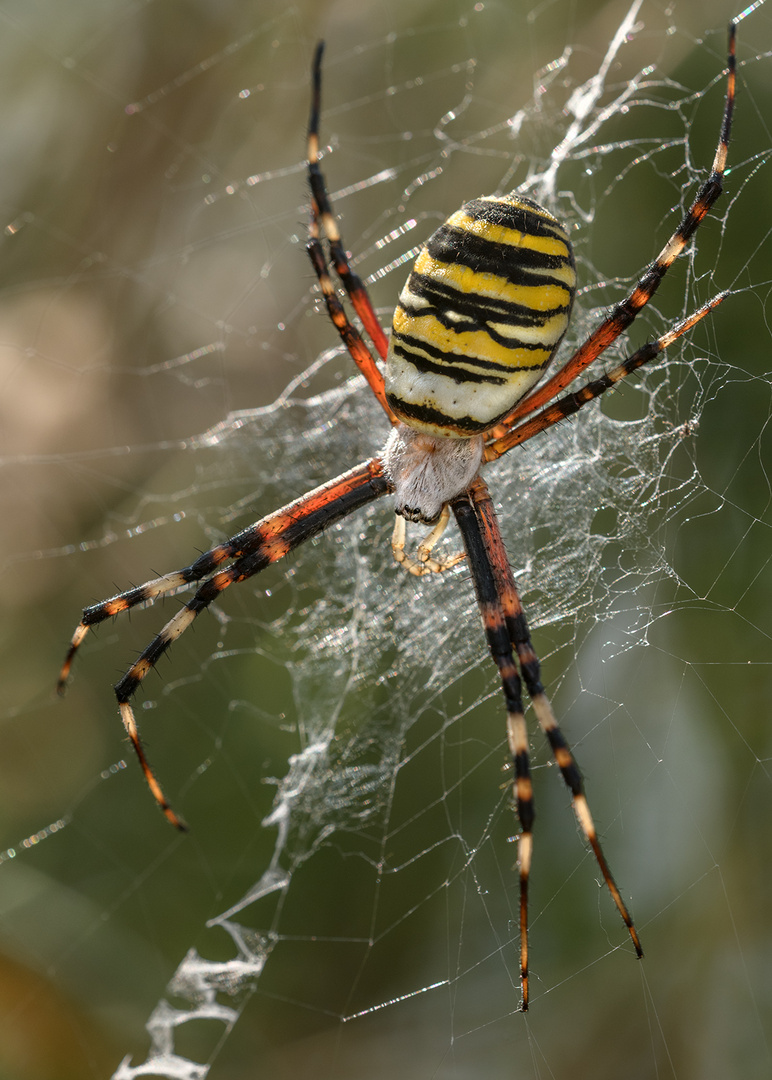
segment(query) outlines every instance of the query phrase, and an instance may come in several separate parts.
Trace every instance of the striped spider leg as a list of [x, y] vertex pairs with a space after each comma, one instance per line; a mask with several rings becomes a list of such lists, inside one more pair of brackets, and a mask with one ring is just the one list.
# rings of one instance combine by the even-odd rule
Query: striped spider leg
[[[489, 650], [500, 674], [507, 712], [506, 727], [512, 768], [514, 802], [521, 829], [518, 840], [521, 1011], [529, 1010], [528, 890], [533, 850], [534, 801], [529, 762], [528, 738], [522, 696], [522, 681], [525, 685], [538, 722], [545, 735], [571, 796], [576, 818], [591, 848], [609, 892], [628, 931], [638, 959], [644, 956], [639, 936], [603, 852], [585, 794], [580, 770], [560, 729], [541, 682], [539, 661], [532, 644], [530, 634], [487, 486], [480, 475], [450, 503], [463, 540]], [[578, 411], [632, 372], [654, 359], [722, 302], [727, 294], [720, 294], [655, 341], [648, 343], [610, 372], [557, 401], [517, 427], [518, 445]], [[435, 559], [411, 562], [407, 569], [416, 574], [435, 571]]]
[[631, 293], [613, 308], [610, 314], [589, 336], [580, 347], [550, 378], [529, 394], [523, 397], [491, 433], [492, 437], [486, 445], [485, 461], [494, 460], [522, 440], [515, 436], [516, 421], [532, 414], [565, 389], [626, 330], [654, 295], [666, 273], [684, 249], [722, 192], [734, 109], [736, 82], [736, 26], [730, 22], [728, 30], [727, 84], [724, 109], [719, 138], [710, 173], [699, 189], [692, 204], [658, 256], [640, 277]]
[[326, 189], [324, 178], [319, 167], [319, 132], [321, 93], [321, 70], [324, 42], [319, 42], [315, 50], [312, 67], [312, 98], [307, 137], [308, 173], [311, 201], [307, 252], [316, 273], [330, 319], [338, 331], [346, 348], [364, 376], [376, 398], [392, 424], [397, 424], [397, 418], [386, 401], [383, 376], [367, 346], [356, 328], [349, 320], [337, 296], [328, 271], [327, 261], [321, 239], [322, 229], [328, 246], [332, 264], [356, 312], [382, 360], [386, 359], [388, 340], [378, 320], [366, 289], [360, 278], [351, 269]]
[[[537, 719], [550, 745], [554, 757], [569, 790], [578, 823], [591, 848], [609, 892], [628, 931], [638, 959], [644, 956], [639, 936], [603, 852], [585, 794], [580, 770], [555, 718], [540, 678], [540, 664], [534, 648], [487, 486], [480, 475], [449, 504], [461, 532], [488, 645], [493, 660], [499, 670], [507, 713], [507, 736], [513, 774], [514, 801], [521, 829], [518, 840], [521, 1011], [529, 1010], [528, 890], [533, 850], [534, 799], [530, 773], [528, 739], [522, 696], [522, 681], [525, 685]], [[621, 380], [656, 357], [722, 302], [726, 294], [720, 294], [655, 341], [648, 343], [614, 369], [555, 402], [517, 427], [517, 445], [578, 411]], [[406, 567], [414, 574], [447, 568], [427, 557]]]
[[[580, 770], [560, 729], [541, 681], [539, 664], [487, 486], [480, 476], [450, 504], [462, 535], [489, 649], [500, 674], [507, 711], [507, 735], [513, 773], [514, 801], [521, 829], [518, 841], [520, 964], [522, 1011], [529, 1010], [528, 890], [533, 848], [534, 801], [529, 762], [528, 737], [522, 700], [521, 675], [540, 726], [544, 732], [565, 782], [570, 791], [577, 820], [591, 848], [618, 912], [627, 927], [638, 959], [644, 956], [639, 936], [603, 852], [585, 794]], [[655, 341], [646, 344], [611, 371], [557, 401], [517, 427], [517, 445], [570, 416], [636, 370], [651, 361], [722, 302], [727, 293], [720, 294]], [[513, 646], [521, 673], [514, 662]], [[427, 572], [409, 567], [412, 573]]]
[[521, 829], [518, 839], [518, 862], [520, 886], [520, 968], [523, 1012], [529, 1008], [528, 921], [528, 888], [533, 846], [534, 803], [529, 761], [528, 737], [522, 698], [522, 681], [526, 686], [538, 721], [548, 740], [556, 762], [570, 791], [576, 816], [594, 855], [617, 908], [630, 934], [637, 956], [643, 956], [638, 934], [602, 851], [585, 795], [580, 771], [556, 720], [540, 679], [540, 664], [532, 645], [529, 631], [487, 486], [480, 476], [466, 490], [451, 502], [451, 506], [462, 535], [489, 648], [500, 675], [507, 709], [507, 735], [514, 776], [513, 783], [516, 807]]
[[114, 687], [122, 720], [151, 792], [169, 822], [184, 832], [187, 827], [170, 805], [148, 761], [139, 736], [131, 699], [146, 676], [178, 637], [230, 585], [244, 581], [357, 509], [386, 494], [391, 488], [378, 458], [363, 463], [250, 526], [223, 543], [204, 553], [189, 566], [136, 587], [85, 609], [81, 621], [75, 631], [56, 685], [60, 694], [64, 692], [75, 655], [91, 627], [109, 618], [205, 579], [196, 592], [165, 625]]

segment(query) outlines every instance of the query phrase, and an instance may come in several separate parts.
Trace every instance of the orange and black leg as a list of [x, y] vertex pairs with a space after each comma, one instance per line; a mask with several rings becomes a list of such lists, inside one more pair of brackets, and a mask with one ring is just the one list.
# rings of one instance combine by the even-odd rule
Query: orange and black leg
[[597, 398], [644, 365], [655, 359], [670, 345], [716, 308], [730, 293], [724, 292], [711, 299], [698, 310], [652, 342], [647, 343], [616, 367], [561, 398], [515, 425], [507, 434], [495, 439], [485, 446], [484, 461], [493, 461], [511, 449], [574, 414], [591, 401]]
[[613, 308], [610, 315], [597, 327], [569, 360], [549, 379], [520, 401], [497, 427], [494, 434], [498, 438], [517, 421], [539, 409], [564, 390], [602, 353], [626, 330], [654, 295], [666, 273], [683, 250], [722, 192], [734, 109], [736, 77], [735, 42], [735, 24], [730, 22], [728, 36], [727, 87], [720, 134], [710, 174], [701, 186], [690, 208], [658, 256], [641, 276], [631, 293]]
[[[170, 806], [149, 764], [141, 743], [130, 699], [170, 646], [207, 607], [230, 585], [246, 580], [346, 516], [392, 490], [378, 458], [362, 464], [266, 517], [202, 555], [190, 566], [156, 579], [87, 608], [74, 634], [58, 680], [59, 693], [63, 693], [75, 654], [91, 627], [113, 616], [199, 581], [204, 582], [195, 593], [166, 624], [114, 687], [121, 717], [151, 791], [168, 820], [177, 828], [184, 829], [184, 824]], [[232, 565], [218, 569], [229, 560]]]
[[[538, 720], [550, 744], [555, 760], [570, 791], [577, 819], [592, 849], [606, 884], [631, 937], [637, 956], [643, 955], [637, 931], [612, 875], [599, 841], [584, 791], [582, 777], [572, 753], [559, 727], [541, 682], [539, 661], [534, 650], [487, 486], [479, 476], [466, 492], [453, 501], [451, 506], [462, 534], [489, 648], [500, 673], [506, 702], [508, 743], [514, 772], [514, 794], [521, 830], [518, 861], [520, 884], [520, 958], [523, 1011], [527, 1010], [529, 1001], [528, 940], [528, 887], [532, 856], [534, 811], [527, 736], [521, 692], [521, 677], [525, 684]], [[519, 674], [514, 660], [513, 647], [519, 664]]]
[[351, 268], [342, 240], [335, 215], [332, 209], [319, 163], [319, 129], [321, 90], [321, 64], [324, 43], [319, 43], [315, 53], [312, 72], [313, 88], [308, 133], [308, 173], [311, 192], [311, 210], [307, 251], [320, 285], [329, 316], [347, 349], [362, 373], [392, 424], [397, 420], [386, 401], [383, 376], [359, 331], [350, 321], [334, 289], [322, 243], [322, 233], [329, 247], [331, 262], [356, 312], [382, 360], [386, 357], [388, 340], [378, 321], [365, 286]]

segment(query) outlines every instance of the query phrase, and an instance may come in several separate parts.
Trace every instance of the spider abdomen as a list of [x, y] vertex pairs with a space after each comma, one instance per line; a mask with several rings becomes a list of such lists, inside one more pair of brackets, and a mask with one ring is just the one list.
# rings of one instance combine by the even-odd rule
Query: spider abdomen
[[565, 230], [549, 212], [528, 198], [513, 193], [503, 197], [490, 196], [472, 200], [455, 213], [428, 239], [418, 256], [395, 310], [385, 376], [387, 401], [401, 421], [429, 435], [465, 438], [488, 430], [536, 383], [552, 358], [566, 330], [575, 291], [576, 276], [571, 245]]

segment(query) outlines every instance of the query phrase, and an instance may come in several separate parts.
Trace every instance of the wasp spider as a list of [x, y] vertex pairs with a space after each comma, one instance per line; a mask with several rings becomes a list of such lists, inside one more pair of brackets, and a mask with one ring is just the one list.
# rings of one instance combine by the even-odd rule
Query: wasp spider
[[[228, 586], [245, 580], [362, 506], [390, 493], [395, 497], [394, 555], [405, 568], [416, 575], [442, 571], [458, 559], [436, 559], [431, 552], [452, 511], [460, 530], [491, 656], [499, 671], [506, 707], [506, 726], [520, 834], [518, 839], [520, 962], [523, 1011], [529, 1006], [528, 897], [534, 809], [521, 681], [571, 794], [576, 815], [639, 958], [642, 951], [637, 931], [600, 846], [578, 767], [550, 707], [482, 468], [516, 446], [571, 415], [662, 352], [721, 302], [722, 293], [602, 376], [553, 401], [632, 324], [722, 191], [735, 93], [734, 25], [730, 25], [727, 87], [722, 126], [712, 168], [681, 223], [630, 292], [550, 378], [536, 387], [566, 331], [577, 282], [568, 234], [548, 210], [517, 193], [473, 199], [456, 212], [425, 242], [398, 301], [389, 340], [379, 325], [365, 287], [351, 269], [319, 166], [319, 127], [322, 44], [316, 49], [308, 139], [308, 168], [311, 198], [308, 250], [331, 319], [392, 427], [383, 451], [207, 551], [188, 566], [86, 608], [74, 634], [58, 682], [63, 691], [76, 652], [92, 625], [196, 582], [204, 582], [145, 649], [115, 686], [120, 714], [152, 794], [169, 821], [180, 830], [186, 825], [171, 807], [144, 753], [130, 701], [141, 683], [171, 644]], [[332, 283], [331, 265], [385, 368], [380, 367], [361, 332], [351, 323]], [[405, 519], [436, 526], [411, 557], [405, 550]]]

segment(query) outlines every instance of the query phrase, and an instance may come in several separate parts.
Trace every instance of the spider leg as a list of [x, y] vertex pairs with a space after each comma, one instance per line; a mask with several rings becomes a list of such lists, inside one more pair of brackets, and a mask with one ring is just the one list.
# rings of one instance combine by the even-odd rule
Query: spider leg
[[542, 407], [554, 396], [562, 391], [627, 329], [642, 309], [652, 298], [670, 267], [683, 250], [721, 193], [728, 151], [735, 97], [735, 24], [730, 22], [728, 34], [727, 88], [721, 130], [710, 174], [700, 187], [690, 208], [660, 253], [643, 274], [630, 294], [613, 308], [610, 315], [596, 328], [568, 361], [549, 379], [520, 401], [515, 407], [497, 426], [495, 433], [499, 437], [505, 428], [511, 428], [516, 421]]
[[444, 558], [433, 558], [431, 552], [446, 530], [450, 512], [446, 504], [441, 513], [440, 517], [433, 529], [418, 545], [415, 558], [406, 553], [406, 519], [400, 515], [395, 515], [395, 523], [391, 543], [395, 561], [407, 571], [415, 576], [423, 576], [430, 573], [441, 573], [455, 566], [466, 557], [463, 553]]
[[484, 540], [476, 504], [470, 493], [476, 482], [450, 503], [464, 542], [489, 649], [500, 674], [506, 707], [508, 744], [515, 777], [513, 786], [517, 813], [521, 829], [518, 839], [520, 954], [520, 970], [523, 1012], [528, 1010], [529, 1003], [528, 928], [528, 888], [532, 851], [532, 832], [535, 815], [527, 736], [522, 696], [522, 684], [515, 660], [499, 588], [490, 555]]
[[349, 320], [336, 294], [329, 272], [321, 238], [322, 230], [327, 241], [333, 266], [353, 306], [382, 360], [386, 357], [388, 340], [378, 321], [365, 286], [359, 277], [351, 269], [319, 165], [319, 127], [321, 92], [321, 65], [324, 43], [320, 41], [315, 52], [312, 71], [313, 89], [308, 131], [308, 175], [311, 192], [311, 211], [307, 252], [316, 273], [329, 315], [348, 351], [364, 376], [391, 423], [397, 423], [397, 418], [386, 401], [383, 376], [373, 356], [359, 332]]
[[485, 447], [484, 461], [496, 460], [514, 446], [527, 441], [537, 434], [579, 411], [582, 407], [598, 397], [639, 368], [653, 360], [670, 345], [688, 331], [721, 303], [730, 293], [724, 292], [715, 296], [695, 312], [677, 324], [654, 341], [647, 343], [620, 364], [600, 377], [585, 384], [576, 391], [564, 396], [516, 426], [503, 436], [494, 440]]
[[600, 845], [584, 792], [582, 778], [575, 760], [558, 725], [540, 678], [540, 665], [532, 644], [526, 619], [504, 546], [490, 495], [484, 482], [480, 478], [471, 486], [471, 494], [476, 507], [485, 545], [492, 558], [492, 565], [511, 641], [515, 645], [522, 675], [540, 725], [545, 733], [564, 779], [571, 792], [576, 815], [595, 856], [616, 906], [629, 932], [638, 958], [643, 955], [636, 929], [618, 890]]
[[479, 476], [466, 491], [451, 503], [465, 544], [489, 647], [500, 674], [506, 702], [508, 743], [515, 774], [514, 789], [517, 811], [521, 826], [518, 861], [520, 884], [520, 958], [523, 1011], [527, 1010], [529, 1001], [528, 948], [528, 884], [531, 864], [534, 811], [526, 726], [523, 713], [521, 685], [512, 650], [514, 645], [522, 675], [540, 725], [546, 735], [563, 778], [570, 790], [576, 815], [616, 906], [630, 934], [637, 957], [643, 954], [637, 932], [603, 853], [585, 795], [580, 771], [556, 720], [540, 679], [540, 669], [487, 487]]
[[[141, 743], [130, 700], [143, 680], [170, 646], [187, 628], [229, 585], [244, 581], [349, 514], [392, 490], [378, 458], [363, 463], [250, 526], [224, 543], [203, 554], [190, 566], [118, 595], [84, 610], [83, 617], [75, 632], [59, 677], [58, 688], [62, 693], [76, 652], [91, 626], [121, 612], [207, 577], [195, 594], [166, 624], [114, 687], [121, 717], [151, 791], [168, 820], [183, 831], [186, 826], [171, 808], [148, 762]], [[229, 558], [234, 560], [230, 566], [212, 573]]]
[[57, 691], [61, 696], [65, 692], [76, 653], [92, 626], [139, 605], [154, 602], [157, 598], [177, 591], [209, 575], [222, 563], [241, 554], [237, 536], [231, 541], [219, 545], [203, 554], [190, 566], [162, 576], [84, 609], [82, 619], [75, 630], [57, 681]]

